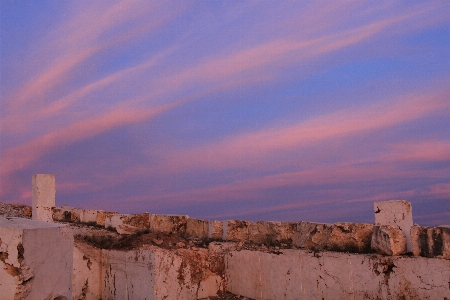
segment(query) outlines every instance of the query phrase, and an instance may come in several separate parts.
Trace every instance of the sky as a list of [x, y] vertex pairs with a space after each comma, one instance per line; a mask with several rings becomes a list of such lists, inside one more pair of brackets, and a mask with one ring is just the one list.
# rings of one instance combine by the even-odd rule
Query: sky
[[0, 202], [31, 204], [31, 179], [33, 174], [50, 173], [56, 175], [57, 205], [131, 213], [186, 214], [193, 218], [214, 219], [374, 223], [373, 202], [402, 199], [412, 202], [414, 222], [423, 225], [450, 224], [450, 1], [73, 1], [0, 1]]

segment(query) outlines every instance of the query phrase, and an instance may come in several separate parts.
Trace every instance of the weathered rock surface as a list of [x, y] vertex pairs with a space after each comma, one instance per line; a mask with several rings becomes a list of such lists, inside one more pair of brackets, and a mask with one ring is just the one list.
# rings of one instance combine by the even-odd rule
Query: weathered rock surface
[[72, 257], [73, 251], [73, 236], [69, 229], [64, 225], [18, 218], [5, 218], [0, 216], [0, 299], [31, 299], [53, 299], [59, 296], [71, 298], [72, 275], [73, 261]]
[[102, 293], [103, 299], [195, 299], [216, 296], [223, 288], [223, 280], [219, 275], [212, 272], [209, 268], [207, 249], [200, 249], [192, 250], [182, 249], [175, 251], [171, 251], [152, 246], [148, 246], [144, 248], [127, 251], [102, 250], [102, 270], [104, 285]]
[[403, 234], [401, 230], [392, 226], [388, 225], [377, 225], [373, 227], [373, 232], [371, 242], [371, 247], [375, 252], [386, 255], [394, 256], [406, 254], [406, 238]]
[[78, 242], [76, 240], [73, 255], [73, 263], [72, 286], [72, 299], [97, 300], [102, 298], [103, 279], [102, 278], [102, 250], [91, 246], [85, 243]]
[[417, 257], [385, 257], [377, 255], [367, 255], [332, 252], [313, 252], [306, 250], [297, 250], [285, 249], [276, 254], [245, 250], [241, 251], [231, 251], [226, 255], [225, 266], [227, 289], [231, 293], [262, 300], [309, 299], [313, 300], [330, 299], [342, 300], [356, 299], [447, 299], [450, 290], [449, 286], [450, 266], [446, 260]]
[[429, 227], [414, 225], [411, 229], [412, 252], [415, 256], [436, 257], [442, 257], [446, 259], [450, 259], [450, 226]]
[[223, 238], [221, 238], [225, 241], [244, 242], [245, 242], [249, 240], [249, 231], [250, 227], [252, 224], [252, 222], [248, 221], [233, 220], [223, 221]]
[[209, 227], [210, 221], [191, 218], [188, 218], [186, 222], [186, 228], [185, 235], [188, 237], [203, 239], [209, 238], [208, 237]]
[[328, 250], [344, 252], [359, 253], [367, 253], [371, 252], [371, 243], [373, 227], [373, 224], [368, 224], [352, 223], [340, 222], [333, 225], [331, 234], [328, 240], [327, 247]]
[[145, 213], [141, 214], [113, 214], [105, 218], [105, 228], [113, 228], [120, 234], [133, 234], [145, 230], [150, 230], [150, 213]]
[[32, 215], [32, 210], [31, 206], [22, 205], [16, 204], [12, 204], [1, 202], [0, 203], [0, 216], [11, 217], [27, 218], [30, 219]]
[[252, 243], [269, 245], [278, 244], [282, 243], [288, 245], [292, 245], [293, 240], [291, 239], [297, 230], [297, 223], [291, 222], [271, 222], [259, 221], [251, 224], [249, 228], [249, 234], [248, 241]]
[[188, 216], [186, 215], [159, 215], [151, 214], [150, 217], [150, 230], [153, 232], [160, 232], [168, 234], [174, 234], [185, 235], [186, 231]]
[[208, 234], [208, 238], [215, 240], [222, 240], [223, 236], [223, 222], [221, 221], [212, 220], [214, 221], [209, 221], [209, 227]]
[[293, 245], [299, 248], [305, 248], [315, 250], [322, 250], [326, 249], [328, 244], [328, 240], [331, 234], [333, 228], [333, 224], [324, 224], [320, 223], [306, 222], [303, 221], [297, 224], [297, 232], [293, 234], [292, 238], [293, 240]]

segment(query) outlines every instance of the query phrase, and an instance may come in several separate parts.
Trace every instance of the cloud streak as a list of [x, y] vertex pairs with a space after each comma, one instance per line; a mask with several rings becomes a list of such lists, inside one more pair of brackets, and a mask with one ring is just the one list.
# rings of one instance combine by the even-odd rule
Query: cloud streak
[[427, 116], [427, 114], [436, 113], [449, 108], [448, 93], [425, 95], [406, 95], [398, 99], [390, 100], [367, 107], [340, 111], [308, 120], [283, 128], [270, 128], [256, 132], [246, 133], [231, 137], [217, 143], [208, 145], [187, 151], [181, 154], [176, 154], [176, 158], [168, 158], [171, 163], [170, 170], [174, 171], [188, 168], [192, 166], [207, 168], [236, 168], [244, 162], [248, 165], [256, 165], [269, 156], [280, 151], [295, 151], [301, 148], [310, 147], [315, 143], [329, 139], [344, 138], [384, 129]]

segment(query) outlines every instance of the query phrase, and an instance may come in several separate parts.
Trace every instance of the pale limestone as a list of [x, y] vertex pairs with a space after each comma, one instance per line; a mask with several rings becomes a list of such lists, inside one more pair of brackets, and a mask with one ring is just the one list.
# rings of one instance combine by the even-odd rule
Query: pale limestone
[[332, 228], [331, 235], [329, 236], [326, 249], [334, 251], [346, 252], [359, 253], [366, 253], [370, 252], [371, 248], [371, 241], [373, 228], [374, 224], [366, 224], [354, 223], [340, 222], [334, 224]]
[[66, 222], [68, 222], [75, 223], [80, 221], [79, 215], [77, 215], [77, 211], [75, 208], [67, 206], [63, 206], [59, 207], [56, 207], [52, 209], [52, 217], [53, 221]]
[[401, 230], [392, 226], [388, 225], [376, 225], [373, 229], [373, 233], [371, 241], [371, 249], [381, 254], [388, 255], [392, 255], [396, 256], [399, 255], [406, 254], [406, 239]]
[[102, 277], [102, 266], [101, 264], [102, 258], [101, 254], [102, 250], [88, 245], [81, 242], [75, 242], [75, 245], [73, 255], [72, 291], [73, 299], [94, 300], [102, 299], [102, 286], [103, 282]]
[[412, 246], [410, 236], [410, 231], [413, 224], [412, 211], [412, 207], [410, 202], [403, 200], [389, 200], [391, 201], [375, 202], [374, 203], [375, 221], [375, 225], [390, 225], [401, 229], [407, 241], [407, 251], [412, 253]]
[[188, 218], [186, 224], [186, 231], [185, 233], [186, 237], [204, 239], [208, 238], [209, 225], [210, 221], [191, 218]]
[[52, 223], [25, 219], [0, 217], [0, 300], [21, 299], [51, 299], [61, 296], [71, 299], [72, 274], [73, 258], [73, 236], [69, 229], [63, 225]]
[[184, 249], [176, 251], [172, 251], [148, 245], [145, 249], [139, 249], [128, 251], [102, 250], [102, 266], [103, 282], [102, 299], [171, 299], [188, 300], [203, 297], [216, 296], [219, 290], [223, 287], [222, 278], [208, 269], [208, 250], [200, 248], [196, 251]]
[[292, 236], [293, 241], [293, 245], [299, 248], [303, 248], [315, 250], [323, 250], [327, 248], [328, 243], [328, 239], [330, 238], [333, 227], [333, 224], [328, 224], [308, 222], [303, 221], [298, 223], [297, 227], [297, 231]]
[[245, 242], [249, 240], [249, 231], [250, 227], [253, 223], [249, 221], [231, 220], [227, 220], [229, 221], [223, 221], [223, 235], [222, 239], [225, 241], [241, 242]]
[[120, 234], [132, 234], [137, 233], [141, 231], [150, 229], [150, 213], [144, 213], [142, 214], [111, 214], [105, 218], [105, 228], [113, 228]]
[[161, 215], [152, 214], [150, 217], [150, 230], [153, 232], [160, 232], [168, 234], [175, 234], [184, 235], [186, 231], [187, 221], [190, 218], [186, 215]]
[[108, 212], [101, 210], [100, 209], [97, 213], [96, 222], [97, 225], [101, 226], [106, 227], [105, 225], [106, 219], [107, 218], [113, 215], [118, 214], [120, 213], [116, 212]]
[[82, 223], [96, 223], [98, 211], [96, 210], [78, 209], [77, 208], [75, 212], [79, 217], [79, 221]]
[[450, 259], [450, 226], [443, 225], [438, 227], [428, 227], [424, 226], [414, 225], [411, 229], [411, 233], [412, 251], [415, 256], [436, 257], [442, 257], [446, 259]]
[[55, 207], [56, 197], [55, 174], [35, 174], [32, 178], [32, 220], [38, 220], [48, 222], [53, 222], [52, 215], [52, 208]]
[[208, 238], [215, 240], [221, 240], [223, 237], [223, 223], [222, 221], [212, 220], [214, 221], [209, 221]]
[[317, 253], [304, 250], [283, 249], [280, 253], [275, 254], [246, 250], [229, 252], [226, 256], [226, 274], [227, 290], [233, 293], [254, 299], [278, 300], [299, 299], [343, 299], [445, 299], [449, 294], [448, 282], [450, 274], [450, 266], [445, 260], [416, 257], [386, 257], [375, 255], [367, 255], [332, 252], [321, 252]]
[[271, 222], [259, 221], [251, 224], [249, 228], [249, 235], [248, 240], [253, 243], [270, 245], [274, 244], [278, 244], [282, 243], [287, 245], [291, 245], [293, 236], [297, 231], [297, 223], [291, 222]]
[[205, 298], [213, 296], [217, 296], [218, 292], [218, 291], [222, 290], [223, 281], [221, 277], [218, 275], [212, 275], [208, 277], [204, 280], [205, 281], [200, 282], [199, 288], [197, 293], [197, 297], [198, 299]]

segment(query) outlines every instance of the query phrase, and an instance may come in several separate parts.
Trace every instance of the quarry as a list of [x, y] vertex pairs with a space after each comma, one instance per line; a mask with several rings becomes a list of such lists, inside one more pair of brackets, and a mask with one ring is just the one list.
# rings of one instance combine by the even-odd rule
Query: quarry
[[305, 222], [285, 222], [229, 220], [202, 220], [183, 215], [165, 215], [148, 213], [133, 214], [76, 208], [56, 205], [56, 187], [54, 174], [37, 174], [32, 177], [32, 207], [0, 203], [0, 300], [16, 299], [45, 300], [82, 299], [263, 299], [269, 300], [288, 299], [450, 299], [450, 225], [428, 227], [414, 224], [411, 204], [404, 200], [391, 200], [374, 203], [375, 224], [339, 222], [332, 224]]

